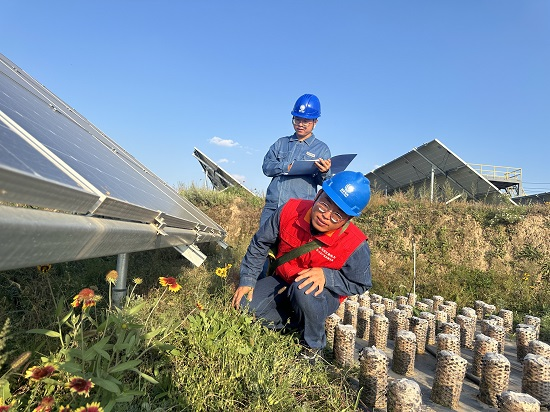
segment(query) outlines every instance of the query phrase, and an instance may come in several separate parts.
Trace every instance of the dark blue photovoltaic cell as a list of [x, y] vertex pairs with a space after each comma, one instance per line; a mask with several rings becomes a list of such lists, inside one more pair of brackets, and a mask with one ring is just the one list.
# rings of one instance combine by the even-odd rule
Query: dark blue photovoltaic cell
[[[175, 202], [175, 196], [169, 196], [147, 179], [130, 164], [67, 117], [52, 108], [5, 76], [0, 76], [0, 109], [14, 121], [90, 183], [102, 194], [130, 203], [156, 210], [161, 210], [168, 214], [188, 218], [190, 215], [181, 204]], [[179, 195], [177, 200], [181, 202]]]
[[[40, 158], [41, 153], [28, 144], [24, 138], [14, 133], [0, 122], [0, 148], [4, 153], [0, 154], [0, 164], [24, 172], [60, 183], [83, 187], [120, 202], [119, 210], [127, 210], [131, 214], [133, 209], [124, 205], [134, 205], [138, 207], [160, 212], [186, 222], [196, 222], [200, 226], [223, 232], [221, 228], [207, 216], [147, 169], [122, 148], [102, 133], [83, 117], [35, 80], [0, 54], [0, 109], [10, 121], [16, 124], [27, 133], [26, 138], [49, 151], [55, 156]], [[63, 169], [73, 175], [73, 179], [58, 171]], [[131, 221], [133, 216], [125, 216]], [[77, 185], [74, 180], [78, 180], [81, 184]]]
[[36, 176], [72, 186], [78, 186], [76, 182], [45, 158], [25, 141], [8, 128], [0, 121], [0, 164]]

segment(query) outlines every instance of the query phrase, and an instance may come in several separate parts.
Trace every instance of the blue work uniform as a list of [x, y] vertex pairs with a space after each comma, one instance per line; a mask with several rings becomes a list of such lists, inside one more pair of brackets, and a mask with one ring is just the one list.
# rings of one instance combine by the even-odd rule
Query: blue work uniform
[[328, 146], [313, 134], [302, 142], [294, 135], [279, 138], [269, 149], [264, 158], [262, 168], [264, 174], [272, 179], [267, 189], [265, 203], [260, 220], [260, 226], [264, 223], [270, 215], [274, 213], [276, 209], [286, 203], [290, 198], [313, 199], [317, 192], [317, 186], [322, 184], [325, 179], [330, 177], [330, 170], [326, 173], [317, 172], [311, 175], [285, 175], [290, 164], [297, 160], [331, 159], [331, 154]]

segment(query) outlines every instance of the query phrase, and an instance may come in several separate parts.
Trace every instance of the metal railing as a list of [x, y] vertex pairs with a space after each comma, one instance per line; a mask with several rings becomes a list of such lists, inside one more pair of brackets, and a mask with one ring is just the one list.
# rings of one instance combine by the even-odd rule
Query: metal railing
[[522, 178], [522, 168], [503, 166], [499, 166], [480, 164], [469, 164], [476, 172], [485, 177], [489, 179], [497, 180], [504, 180], [517, 181], [521, 182]]

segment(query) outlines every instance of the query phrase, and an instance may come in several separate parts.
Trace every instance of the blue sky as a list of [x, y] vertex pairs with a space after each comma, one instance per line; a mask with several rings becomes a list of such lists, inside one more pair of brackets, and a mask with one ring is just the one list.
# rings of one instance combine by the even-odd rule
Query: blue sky
[[329, 145], [333, 154], [358, 153], [349, 168], [366, 173], [433, 139], [438, 139], [466, 162], [523, 168], [524, 191], [530, 194], [550, 191], [549, 145], [550, 131], [550, 2], [546, 0], [426, 0], [272, 1], [153, 1], [133, 0], [57, 1], [30, 0], [5, 2], [2, 6], [2, 34], [0, 52], [65, 101], [170, 185], [204, 183], [204, 173], [192, 153], [195, 146], [254, 191], [264, 192], [270, 180], [261, 171], [262, 158], [275, 139], [293, 133], [290, 111], [298, 95], [313, 92], [321, 99], [322, 113], [315, 135]]

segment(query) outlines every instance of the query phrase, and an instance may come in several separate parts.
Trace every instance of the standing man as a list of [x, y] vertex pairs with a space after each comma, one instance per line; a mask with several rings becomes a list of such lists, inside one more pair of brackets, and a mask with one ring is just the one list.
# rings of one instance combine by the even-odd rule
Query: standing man
[[[321, 114], [320, 100], [313, 94], [304, 94], [297, 100], [291, 113], [293, 126], [295, 131], [293, 135], [279, 138], [269, 149], [264, 158], [262, 168], [264, 174], [272, 179], [267, 189], [265, 203], [260, 220], [260, 226], [281, 206], [290, 198], [313, 199], [317, 192], [317, 186], [321, 185], [326, 178], [330, 176], [331, 154], [327, 145], [315, 137], [313, 131]], [[292, 165], [295, 160], [315, 160], [316, 172], [306, 175], [299, 175], [285, 174], [290, 172]]]
[[[291, 199], [268, 218], [253, 237], [241, 264], [239, 285], [232, 299], [232, 304], [235, 308], [244, 307], [253, 313], [268, 327], [279, 330], [287, 326], [299, 329], [306, 359], [314, 359], [326, 344], [325, 321], [328, 316], [336, 311], [346, 296], [365, 293], [371, 286], [370, 253], [366, 235], [351, 222], [352, 218], [359, 215], [370, 199], [370, 181], [359, 172], [343, 171], [326, 180], [314, 200]], [[273, 275], [258, 280], [270, 248], [278, 245], [277, 259], [289, 252], [301, 247], [299, 255], [277, 267]], [[304, 249], [302, 245], [307, 244], [313, 240], [317, 248]]]

